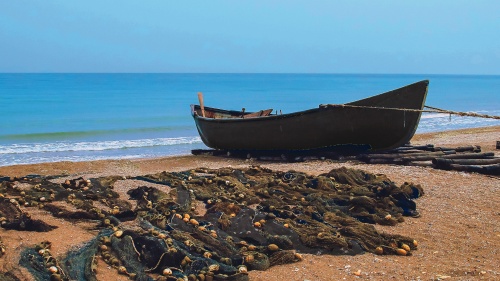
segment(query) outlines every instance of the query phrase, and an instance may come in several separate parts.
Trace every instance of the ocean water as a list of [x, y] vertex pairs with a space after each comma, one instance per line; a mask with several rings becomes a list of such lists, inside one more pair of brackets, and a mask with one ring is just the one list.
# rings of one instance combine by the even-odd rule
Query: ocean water
[[[401, 75], [319, 74], [0, 74], [0, 166], [32, 163], [66, 161], [80, 161], [105, 159], [143, 158], [189, 154], [192, 149], [205, 147], [199, 137], [190, 113], [189, 104], [198, 103], [197, 92], [203, 91], [205, 106], [252, 111], [268, 108], [278, 109], [285, 113], [313, 108], [326, 103], [345, 103], [394, 89], [424, 79], [429, 79], [430, 83], [426, 105], [457, 111], [465, 111], [500, 116], [500, 76]], [[500, 125], [500, 120], [453, 116], [431, 113], [423, 114], [417, 133], [496, 125]]]

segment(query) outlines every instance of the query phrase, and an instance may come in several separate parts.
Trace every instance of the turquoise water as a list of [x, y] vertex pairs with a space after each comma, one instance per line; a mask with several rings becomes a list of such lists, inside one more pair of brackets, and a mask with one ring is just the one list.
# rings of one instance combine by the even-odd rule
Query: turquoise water
[[[281, 109], [284, 113], [312, 108], [325, 103], [344, 103], [391, 90], [424, 79], [430, 79], [427, 105], [458, 111], [467, 111], [500, 116], [500, 76], [399, 75], [319, 74], [0, 74], [0, 166], [30, 163], [62, 161], [80, 161], [102, 159], [137, 158], [189, 154], [192, 148], [205, 148], [198, 135], [190, 113], [189, 104], [198, 103], [197, 92], [203, 92], [205, 105], [214, 107], [252, 111], [267, 108]], [[460, 117], [436, 114], [423, 114], [417, 133], [494, 125], [500, 125], [499, 120]]]

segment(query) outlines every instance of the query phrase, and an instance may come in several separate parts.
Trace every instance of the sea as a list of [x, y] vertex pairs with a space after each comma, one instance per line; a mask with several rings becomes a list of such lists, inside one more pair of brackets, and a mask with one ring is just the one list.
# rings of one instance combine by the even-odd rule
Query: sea
[[[500, 76], [445, 75], [319, 74], [63, 74], [2, 74], [0, 76], [0, 166], [47, 162], [147, 158], [190, 154], [192, 149], [206, 148], [198, 134], [190, 112], [190, 104], [198, 104], [197, 92], [203, 92], [205, 106], [238, 110], [245, 108], [247, 112], [270, 108], [286, 113], [315, 108], [320, 104], [345, 103], [381, 93], [425, 79], [430, 80], [426, 105], [454, 111], [469, 112], [500, 116]], [[500, 120], [457, 116], [424, 112], [416, 133], [500, 125]]]

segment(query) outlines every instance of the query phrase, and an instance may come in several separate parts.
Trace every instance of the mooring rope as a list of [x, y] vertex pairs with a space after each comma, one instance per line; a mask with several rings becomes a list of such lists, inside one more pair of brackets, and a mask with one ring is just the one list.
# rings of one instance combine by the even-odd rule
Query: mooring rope
[[379, 109], [388, 110], [403, 111], [405, 112], [438, 113], [454, 115], [463, 116], [494, 119], [500, 120], [500, 116], [481, 114], [470, 112], [462, 112], [440, 109], [435, 107], [427, 106], [423, 106], [432, 110], [427, 110], [400, 108], [381, 107], [369, 106], [362, 106], [343, 104], [321, 104], [320, 107], [335, 107], [358, 108]]
[[432, 109], [437, 111], [435, 112], [444, 113], [456, 115], [463, 116], [475, 117], [484, 118], [496, 119], [500, 120], [500, 116], [490, 115], [483, 114], [479, 114], [472, 112], [460, 112], [448, 110], [441, 109], [429, 106], [423, 106], [426, 108]]

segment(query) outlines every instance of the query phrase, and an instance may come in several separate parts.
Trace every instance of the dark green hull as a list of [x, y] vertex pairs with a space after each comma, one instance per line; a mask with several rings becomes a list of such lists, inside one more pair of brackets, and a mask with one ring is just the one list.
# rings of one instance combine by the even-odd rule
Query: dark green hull
[[[340, 106], [336, 105], [322, 105], [317, 108], [294, 113], [251, 118], [234, 118], [244, 114], [244, 112], [223, 110], [208, 107], [204, 108], [207, 115], [218, 116], [232, 116], [232, 118], [210, 118], [202, 117], [200, 106], [191, 104], [191, 112], [202, 140], [208, 147], [217, 149], [240, 150], [303, 150], [316, 149], [337, 146], [363, 146], [370, 150], [389, 150], [406, 144], [413, 136], [417, 128], [422, 113], [417, 110], [422, 110], [424, 106], [429, 82], [425, 80], [395, 90]], [[410, 111], [398, 110], [394, 109], [410, 109]]]

